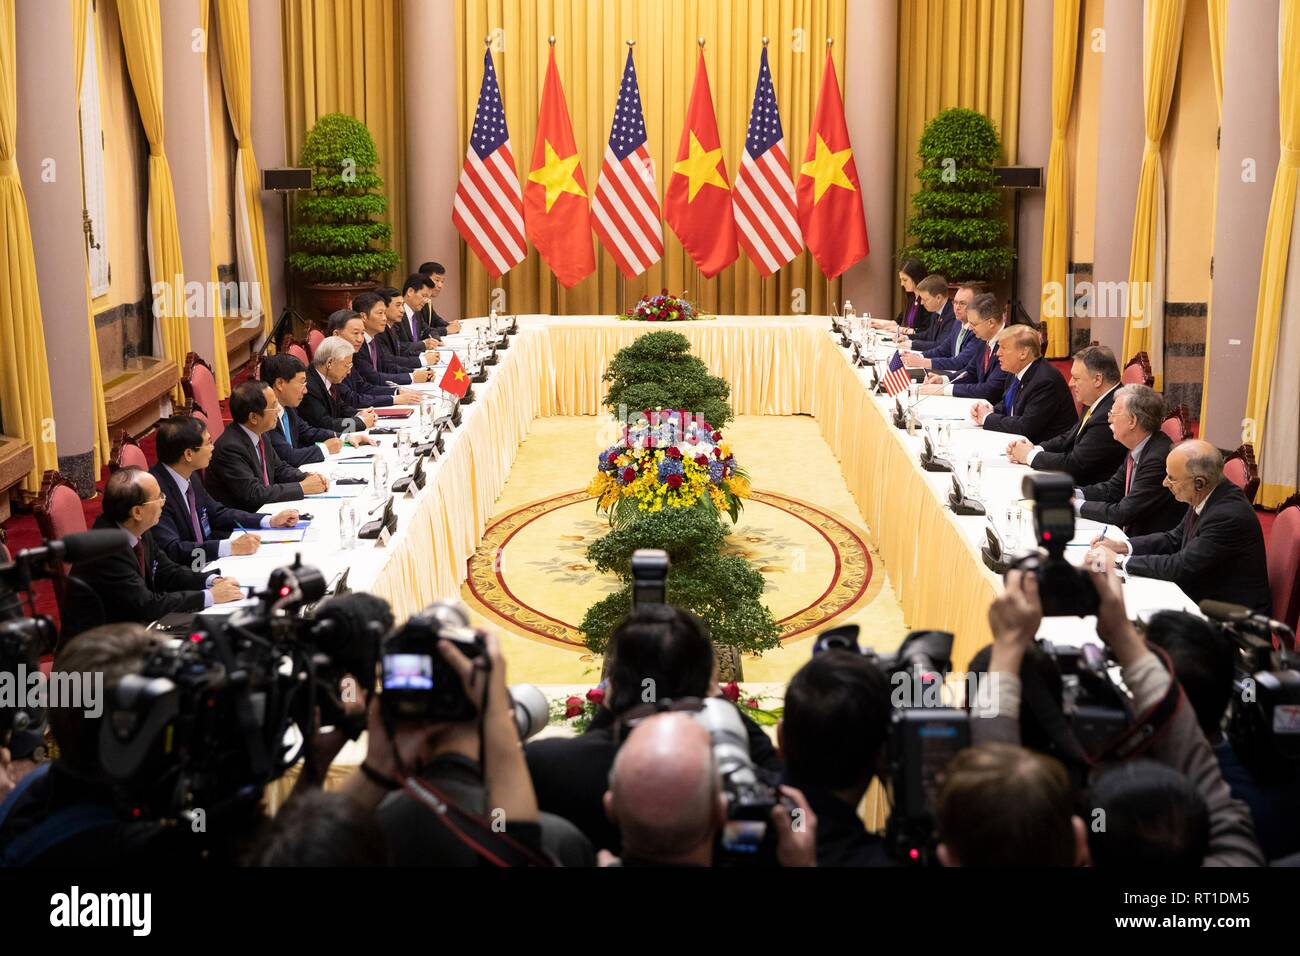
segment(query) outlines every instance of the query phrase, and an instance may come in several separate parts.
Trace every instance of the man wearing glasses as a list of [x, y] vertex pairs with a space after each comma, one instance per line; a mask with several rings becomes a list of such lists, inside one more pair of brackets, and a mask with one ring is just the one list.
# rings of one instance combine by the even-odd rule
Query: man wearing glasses
[[1214, 600], [1243, 605], [1258, 613], [1273, 616], [1262, 528], [1250, 502], [1236, 485], [1224, 479], [1222, 454], [1208, 442], [1188, 439], [1172, 449], [1166, 460], [1165, 487], [1188, 508], [1181, 523], [1170, 531], [1139, 536], [1123, 543], [1104, 537], [1093, 540], [1094, 550], [1108, 565], [1112, 562], [1128, 574], [1174, 581], [1193, 601]]
[[418, 273], [427, 277], [433, 282], [432, 287], [426, 287], [426, 299], [420, 313], [420, 317], [428, 337], [440, 339], [449, 334], [459, 333], [460, 325], [459, 320], [445, 321], [435, 312], [432, 300], [440, 296], [446, 282], [446, 269], [440, 262], [430, 261], [420, 265]]
[[120, 529], [128, 534], [128, 545], [116, 552], [74, 564], [61, 616], [61, 639], [63, 643], [80, 632], [101, 624], [127, 621], [146, 624], [173, 612], [196, 612], [210, 606], [242, 599], [243, 593], [235, 579], [192, 570], [171, 560], [153, 541], [151, 530], [159, 520], [167, 500], [153, 474], [132, 466], [115, 472], [106, 483], [103, 499], [103, 511], [92, 527], [96, 529]]

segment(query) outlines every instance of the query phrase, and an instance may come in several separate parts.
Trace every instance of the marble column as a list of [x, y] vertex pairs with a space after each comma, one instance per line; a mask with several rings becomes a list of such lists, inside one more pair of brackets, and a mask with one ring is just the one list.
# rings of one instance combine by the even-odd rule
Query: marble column
[[[1052, 130], [1051, 102], [1052, 98], [1052, 51], [1053, 0], [1025, 0], [1023, 8], [1018, 151], [1016, 165], [1040, 168], [1045, 179], [1050, 153]], [[1019, 221], [1019, 260], [1017, 298], [1031, 318], [1041, 320], [1043, 218], [1045, 201], [1043, 189], [1022, 191]]]
[[[1089, 48], [1104, 41], [1098, 133], [1097, 206], [1095, 230], [1094, 282], [1127, 284], [1138, 181], [1145, 142], [1143, 102], [1143, 4], [1139, 2], [1109, 2], [1105, 4], [1103, 36], [1084, 38]], [[1121, 365], [1130, 357], [1122, 355], [1124, 328], [1123, 302], [1116, 297], [1093, 295], [1091, 337], [1112, 349]]]
[[1206, 342], [1207, 419], [1201, 423], [1201, 435], [1219, 447], [1233, 449], [1241, 443], [1253, 343], [1260, 274], [1269, 207], [1279, 155], [1279, 82], [1277, 57], [1269, 55], [1277, 46], [1278, 0], [1257, 0], [1249, 5], [1229, 4], [1226, 50], [1224, 56], [1224, 99], [1220, 135], [1219, 176], [1216, 202], [1211, 314]]
[[[892, 244], [894, 232], [894, 189], [895, 179], [898, 4], [893, 0], [860, 0], [847, 5], [845, 74], [843, 78], [846, 118], [862, 189], [871, 254], [843, 274], [842, 297], [851, 300], [859, 313], [868, 312], [877, 317], [893, 318], [892, 302], [897, 270]], [[794, 159], [802, 155], [802, 144], [795, 143], [791, 152]]]
[[83, 496], [93, 495], [96, 478], [93, 467], [93, 415], [87, 383], [90, 376], [90, 349], [97, 347], [89, 335], [86, 291], [87, 264], [84, 235], [78, 103], [76, 93], [72, 14], [71, 3], [18, 4], [16, 21], [17, 59], [17, 159], [29, 213], [46, 347], [59, 471], [75, 483]]
[[487, 303], [461, 303], [460, 237], [450, 218], [462, 162], [457, 131], [457, 61], [454, 0], [402, 0], [404, 90], [409, 131], [407, 138], [407, 249], [398, 250], [409, 270], [428, 260], [440, 261], [447, 269], [447, 282], [435, 303], [438, 314], [447, 321], [466, 315], [486, 315]]
[[[281, 4], [264, 0], [249, 0], [249, 11], [253, 148], [260, 170], [296, 165], [296, 157], [286, 157], [285, 103], [281, 11]], [[285, 269], [286, 244], [281, 193], [261, 191], [269, 275], [269, 301], [273, 322], [286, 304]]]

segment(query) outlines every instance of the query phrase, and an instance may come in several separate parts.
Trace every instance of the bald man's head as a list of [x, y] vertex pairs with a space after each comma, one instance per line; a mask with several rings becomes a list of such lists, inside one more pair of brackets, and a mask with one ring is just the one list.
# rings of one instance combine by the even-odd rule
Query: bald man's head
[[1208, 497], [1223, 479], [1223, 456], [1216, 447], [1203, 440], [1191, 439], [1178, 444], [1167, 456], [1165, 485], [1177, 500], [1195, 506]]
[[635, 728], [619, 750], [610, 774], [610, 784], [604, 798], [606, 813], [620, 830], [625, 855], [653, 862], [707, 862], [711, 859], [714, 837], [725, 815], [725, 805], [708, 732], [692, 718], [679, 712], [651, 716]]

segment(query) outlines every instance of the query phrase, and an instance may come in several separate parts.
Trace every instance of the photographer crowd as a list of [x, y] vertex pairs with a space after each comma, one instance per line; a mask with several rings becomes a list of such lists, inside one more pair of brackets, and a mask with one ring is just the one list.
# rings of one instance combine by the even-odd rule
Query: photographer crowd
[[[223, 629], [169, 645], [136, 623], [114, 623], [86, 630], [58, 649], [52, 679], [102, 673], [106, 692], [100, 713], [66, 705], [48, 708], [48, 763], [0, 754], [0, 864], [22, 866], [250, 865], [619, 866], [1259, 866], [1300, 853], [1295, 756], [1233, 691], [1262, 657], [1250, 658], [1225, 630], [1190, 614], [1161, 612], [1141, 632], [1127, 619], [1117, 572], [1099, 560], [1086, 572], [1097, 592], [1097, 633], [1107, 658], [1054, 648], [1036, 639], [1044, 613], [1038, 575], [1014, 569], [988, 612], [994, 640], [971, 665], [988, 689], [958, 707], [919, 699], [950, 667], [951, 634], [918, 631], [891, 658], [857, 647], [855, 627], [826, 633], [789, 683], [774, 740], [720, 693], [708, 630], [693, 614], [662, 603], [637, 605], [611, 638], [600, 711], [583, 734], [527, 740], [545, 721], [535, 688], [510, 688], [497, 636], [473, 629], [457, 605], [436, 604], [396, 630], [384, 602], [364, 594], [326, 599], [286, 630], [272, 602], [311, 604], [310, 569], [284, 568], [262, 607], [235, 617]], [[860, 812], [874, 783], [889, 797], [889, 825], [873, 833]], [[365, 731], [365, 759], [343, 780], [329, 774], [344, 746]], [[293, 794], [273, 817], [265, 812], [264, 790], [295, 767]], [[287, 754], [283, 742], [297, 733], [301, 745]]]

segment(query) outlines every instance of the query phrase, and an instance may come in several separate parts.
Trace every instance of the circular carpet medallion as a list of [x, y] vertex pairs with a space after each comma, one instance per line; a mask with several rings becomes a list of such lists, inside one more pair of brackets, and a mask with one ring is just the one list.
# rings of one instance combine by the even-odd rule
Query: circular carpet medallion
[[[585, 651], [578, 625], [590, 604], [619, 588], [618, 578], [600, 573], [586, 560], [586, 548], [609, 531], [608, 521], [585, 491], [576, 491], [532, 502], [496, 518], [487, 529], [470, 564], [464, 595], [474, 610], [514, 632], [554, 645]], [[763, 599], [781, 628], [783, 642], [827, 627], [874, 600], [884, 580], [873, 581], [873, 566], [868, 546], [856, 529], [829, 512], [788, 496], [755, 490], [728, 540], [726, 552], [741, 555], [764, 574], [766, 585]]]

